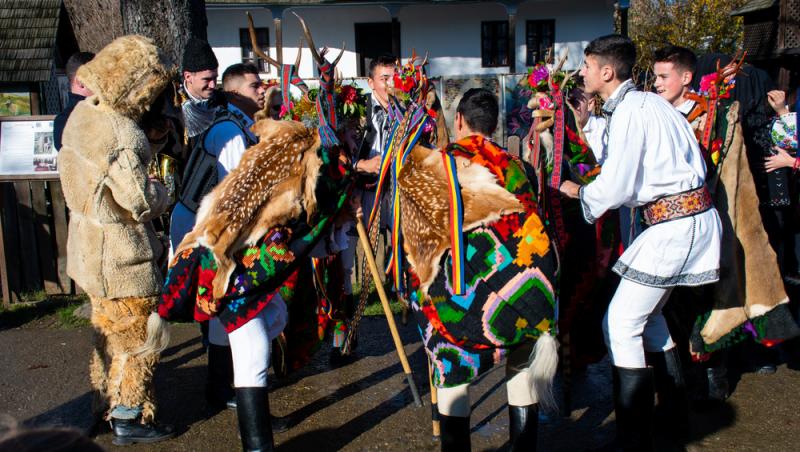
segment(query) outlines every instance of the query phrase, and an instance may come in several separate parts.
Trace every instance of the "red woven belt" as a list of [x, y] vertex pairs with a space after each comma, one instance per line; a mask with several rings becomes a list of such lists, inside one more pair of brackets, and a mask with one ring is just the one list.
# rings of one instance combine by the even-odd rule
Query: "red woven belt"
[[713, 207], [711, 195], [705, 185], [699, 188], [672, 195], [666, 196], [644, 205], [643, 210], [645, 222], [651, 226], [660, 223], [681, 218], [699, 214], [708, 210]]

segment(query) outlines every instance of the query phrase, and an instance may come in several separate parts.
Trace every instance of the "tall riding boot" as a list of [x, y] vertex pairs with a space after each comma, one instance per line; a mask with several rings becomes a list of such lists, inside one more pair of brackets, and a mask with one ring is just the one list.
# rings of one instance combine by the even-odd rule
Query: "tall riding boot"
[[654, 386], [652, 368], [625, 368], [613, 366], [613, 385], [617, 430], [617, 443], [624, 451], [650, 451], [654, 448], [652, 431], [654, 399]]
[[471, 448], [469, 420], [469, 417], [464, 417], [448, 416], [439, 414], [440, 428], [441, 452], [470, 452]]
[[536, 452], [538, 433], [538, 404], [534, 404], [527, 406], [515, 406], [509, 405], [510, 448], [511, 452], [520, 452], [525, 451]]
[[249, 452], [274, 451], [273, 433], [270, 420], [268, 388], [264, 387], [235, 388], [237, 407], [237, 414], [243, 450]]
[[687, 440], [689, 427], [688, 420], [688, 398], [685, 381], [677, 347], [673, 348], [665, 352], [646, 352], [646, 362], [652, 367], [655, 381], [655, 390], [658, 396], [658, 401], [655, 411], [655, 417], [658, 425], [665, 430], [665, 437], [670, 438], [678, 442], [683, 443]]
[[206, 389], [206, 396], [209, 407], [215, 410], [220, 410], [225, 408], [232, 409], [236, 409], [236, 397], [233, 388], [233, 364], [231, 350], [230, 346], [225, 346], [209, 344], [208, 349], [208, 371]]

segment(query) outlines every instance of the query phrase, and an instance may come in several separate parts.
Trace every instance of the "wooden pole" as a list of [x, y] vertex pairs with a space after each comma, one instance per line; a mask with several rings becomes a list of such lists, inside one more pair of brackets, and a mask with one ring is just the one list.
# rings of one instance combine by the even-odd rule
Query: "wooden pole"
[[379, 272], [372, 253], [367, 234], [363, 225], [363, 216], [360, 211], [357, 216], [356, 225], [360, 241], [382, 305], [396, 349], [409, 385], [416, 406], [421, 407], [422, 403], [416, 386], [413, 377], [411, 369], [390, 308], [387, 295], [381, 282]]
[[428, 363], [429, 382], [430, 386], [431, 402], [432, 428], [433, 437], [437, 440], [440, 436], [440, 425], [438, 407], [438, 396], [437, 389], [433, 383], [433, 370], [432, 363], [429, 358]]

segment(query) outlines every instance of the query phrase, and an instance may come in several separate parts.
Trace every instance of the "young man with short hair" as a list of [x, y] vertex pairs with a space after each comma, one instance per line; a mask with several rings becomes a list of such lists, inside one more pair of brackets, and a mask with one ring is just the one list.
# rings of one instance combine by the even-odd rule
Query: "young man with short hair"
[[[393, 56], [383, 55], [370, 61], [368, 82], [371, 92], [367, 106], [366, 123], [364, 134], [355, 159], [354, 168], [358, 174], [357, 190], [352, 194], [356, 198], [360, 198], [363, 211], [370, 212], [375, 199], [375, 187], [385, 145], [390, 133], [387, 109], [389, 100], [389, 83], [394, 77], [397, 59]], [[346, 299], [343, 311], [346, 317], [351, 318], [356, 309], [351, 280], [356, 258], [357, 239], [354, 230], [350, 235], [347, 249], [343, 250], [341, 256], [344, 273], [344, 291]], [[340, 347], [333, 347], [330, 356], [332, 364], [340, 364], [346, 361], [340, 352]], [[381, 225], [377, 227], [385, 227], [387, 223], [386, 215], [382, 215]]]
[[688, 115], [695, 103], [695, 102], [685, 98], [686, 94], [690, 92], [697, 61], [696, 55], [688, 48], [670, 45], [656, 51], [653, 70], [655, 77], [654, 86], [658, 94], [670, 103], [684, 115]]
[[[246, 149], [259, 141], [250, 130], [255, 113], [263, 107], [265, 90], [255, 66], [247, 64], [235, 64], [226, 69], [222, 78], [224, 94], [228, 105], [215, 109], [212, 121], [203, 133], [197, 136], [197, 142], [188, 162], [184, 173], [181, 196], [172, 213], [170, 225], [170, 241], [171, 255], [194, 225], [198, 208], [202, 198], [234, 168], [238, 165]], [[228, 337], [218, 319], [214, 318], [208, 324], [208, 377], [206, 395], [210, 406], [214, 408], [236, 408], [232, 384], [234, 380], [231, 350]]]
[[624, 206], [642, 209], [649, 227], [636, 237], [614, 266], [614, 271], [623, 277], [605, 316], [603, 327], [613, 366], [615, 409], [619, 444], [624, 450], [649, 450], [653, 448], [652, 415], [654, 404], [654, 370], [646, 365], [645, 352], [675, 353], [675, 347], [661, 311], [674, 286], [696, 286], [716, 282], [719, 278], [721, 223], [705, 183], [706, 167], [693, 131], [683, 116], [667, 101], [655, 94], [638, 91], [630, 78], [636, 58], [635, 46], [629, 38], [611, 34], [594, 40], [586, 47], [584, 65], [581, 71], [587, 92], [600, 95], [605, 101], [603, 111], [608, 117], [607, 155], [600, 176], [584, 187], [565, 180], [560, 189], [567, 196], [580, 199], [585, 220], [592, 223], [608, 210]]
[[208, 42], [192, 37], [187, 43], [182, 57], [182, 80], [180, 92], [182, 99], [182, 110], [187, 142], [190, 151], [196, 137], [208, 128], [213, 121], [216, 108], [225, 104], [223, 97], [216, 94], [218, 71], [218, 62]]
[[[537, 214], [535, 190], [520, 161], [510, 155], [490, 139], [497, 126], [499, 107], [497, 98], [488, 89], [476, 88], [467, 91], [457, 106], [454, 125], [456, 141], [442, 151], [489, 170], [496, 178], [496, 183], [521, 202], [522, 212], [503, 214], [479, 228], [463, 232], [464, 246], [472, 250], [464, 263], [464, 277], [469, 283], [464, 295], [456, 295], [448, 279], [452, 250], [441, 260], [439, 272], [428, 291], [428, 300], [412, 299], [412, 310], [422, 332], [424, 346], [433, 366], [433, 381], [437, 389], [442, 451], [470, 451], [470, 416], [469, 385], [506, 358], [506, 386], [509, 409], [510, 451], [536, 451], [540, 394], [533, 393], [528, 379], [543, 372], [541, 368], [532, 369], [529, 359], [535, 343], [539, 358], [545, 358], [550, 343], [550, 356], [555, 360], [556, 348], [551, 329], [556, 311], [552, 286], [555, 282], [555, 252]], [[543, 243], [535, 253], [525, 253], [523, 244]], [[530, 276], [535, 274], [537, 282], [532, 282]], [[481, 202], [492, 203], [491, 197]], [[462, 179], [459, 184], [469, 184]]]

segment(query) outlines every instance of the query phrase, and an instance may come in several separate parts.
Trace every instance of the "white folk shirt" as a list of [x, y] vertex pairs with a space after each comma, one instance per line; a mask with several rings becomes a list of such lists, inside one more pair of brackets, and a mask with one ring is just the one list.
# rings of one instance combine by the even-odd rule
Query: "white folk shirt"
[[[672, 105], [656, 94], [630, 90], [617, 106], [609, 120], [606, 156], [600, 175], [591, 183], [581, 188], [580, 197], [584, 218], [591, 224], [608, 210], [623, 206], [636, 208], [660, 198], [701, 187], [705, 182], [706, 167], [695, 136], [688, 122]], [[703, 213], [650, 226], [633, 241], [614, 266], [614, 271], [624, 278], [649, 286], [664, 287], [679, 285], [693, 286], [716, 282], [719, 278], [719, 267], [721, 224], [717, 211], [713, 208]], [[610, 99], [621, 93], [619, 87]]]

